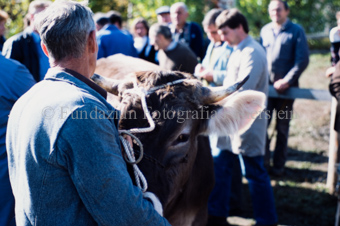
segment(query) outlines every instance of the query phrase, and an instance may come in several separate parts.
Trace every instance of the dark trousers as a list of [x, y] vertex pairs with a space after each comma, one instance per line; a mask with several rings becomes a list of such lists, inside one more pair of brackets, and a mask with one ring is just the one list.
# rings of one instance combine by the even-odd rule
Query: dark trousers
[[244, 171], [244, 175], [248, 181], [249, 188], [253, 206], [254, 216], [257, 224], [262, 225], [271, 225], [277, 223], [277, 216], [275, 207], [273, 191], [270, 183], [270, 179], [263, 164], [263, 156], [257, 156], [253, 157], [241, 156], [236, 155], [229, 151], [225, 150], [220, 152], [218, 156], [214, 157], [215, 182], [215, 186], [210, 195], [208, 205], [209, 215], [214, 216], [225, 217], [229, 216], [232, 181], [232, 177], [235, 164], [239, 164], [238, 158], [241, 157], [243, 161]]
[[[274, 114], [273, 113], [275, 109], [275, 115], [276, 121], [275, 130], [277, 131], [276, 142], [273, 158], [273, 167], [278, 169], [282, 169], [286, 163], [287, 155], [288, 142], [289, 130], [289, 125], [290, 121], [293, 116], [293, 106], [294, 100], [286, 99], [273, 98], [269, 98], [267, 108], [268, 124], [268, 128], [270, 124]], [[271, 156], [270, 155], [270, 146], [271, 136], [270, 138], [267, 131], [265, 162], [267, 164], [269, 164]]]

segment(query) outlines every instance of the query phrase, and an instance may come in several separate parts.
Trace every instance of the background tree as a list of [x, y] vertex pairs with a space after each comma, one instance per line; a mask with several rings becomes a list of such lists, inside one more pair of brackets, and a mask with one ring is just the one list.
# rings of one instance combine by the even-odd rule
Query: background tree
[[[321, 32], [328, 33], [330, 28], [336, 26], [335, 12], [340, 10], [340, 1], [328, 0], [288, 0], [291, 10], [290, 17], [292, 21], [298, 23], [303, 26], [307, 34]], [[127, 25], [136, 17], [143, 17], [149, 21], [150, 25], [156, 22], [156, 15], [155, 10], [159, 7], [165, 5], [171, 6], [171, 4], [180, 0], [95, 0], [94, 0], [89, 0], [89, 7], [95, 12], [107, 12], [111, 10], [117, 10], [122, 14], [123, 20], [128, 22]], [[270, 21], [267, 9], [270, 0], [235, 0], [236, 6], [247, 18], [249, 23], [251, 36], [258, 37], [261, 27]], [[32, 0], [0, 0], [0, 8], [6, 11], [10, 17], [8, 21], [8, 31], [6, 36], [9, 37], [23, 30], [24, 26], [24, 18], [27, 12], [28, 6]], [[223, 0], [181, 0], [188, 6], [189, 14], [189, 20], [197, 22], [200, 26], [206, 12], [213, 8], [217, 8]]]
[[27, 12], [29, 3], [31, 1], [27, 0], [21, 0], [23, 1], [15, 0], [0, 0], [0, 9], [1, 9], [7, 12], [9, 16], [9, 18], [7, 22], [7, 32], [6, 36], [9, 37], [23, 30], [24, 24], [24, 18]]
[[[340, 10], [340, 1], [328, 0], [287, 0], [290, 7], [290, 14], [289, 18], [294, 22], [302, 25], [305, 30], [307, 34], [327, 31], [332, 24], [336, 25], [335, 14], [336, 11]], [[236, 3], [236, 7], [239, 8], [248, 20], [250, 28], [251, 34], [256, 37], [259, 36], [259, 33], [262, 26], [271, 21], [268, 14], [268, 7], [270, 0], [237, 0]]]

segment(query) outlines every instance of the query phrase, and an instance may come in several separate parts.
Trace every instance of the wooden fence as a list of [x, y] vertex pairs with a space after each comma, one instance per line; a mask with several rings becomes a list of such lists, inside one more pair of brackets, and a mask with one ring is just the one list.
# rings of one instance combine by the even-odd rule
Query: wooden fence
[[337, 176], [336, 171], [336, 164], [338, 144], [337, 141], [337, 132], [333, 130], [334, 126], [335, 116], [336, 111], [337, 101], [334, 97], [331, 96], [328, 90], [307, 89], [303, 89], [295, 87], [292, 87], [283, 94], [277, 93], [273, 86], [269, 86], [269, 97], [281, 98], [288, 99], [307, 99], [319, 101], [326, 101], [331, 102], [331, 109], [330, 126], [329, 151], [327, 179], [326, 185], [329, 190], [329, 193], [333, 194], [336, 184], [336, 180]]

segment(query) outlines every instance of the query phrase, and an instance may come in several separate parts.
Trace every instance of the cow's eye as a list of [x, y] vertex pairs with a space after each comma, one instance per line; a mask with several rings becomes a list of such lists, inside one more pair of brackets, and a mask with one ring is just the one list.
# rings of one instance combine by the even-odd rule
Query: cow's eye
[[189, 134], [180, 134], [174, 142], [173, 145], [175, 145], [187, 142], [189, 139]]

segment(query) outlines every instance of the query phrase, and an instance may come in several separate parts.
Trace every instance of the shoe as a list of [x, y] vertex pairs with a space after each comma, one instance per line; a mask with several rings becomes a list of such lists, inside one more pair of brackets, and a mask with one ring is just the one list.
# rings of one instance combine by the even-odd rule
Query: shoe
[[285, 173], [285, 172], [284, 168], [277, 168], [273, 167], [269, 170], [269, 174], [273, 176], [280, 177], [284, 175]]
[[231, 208], [229, 211], [229, 216], [241, 216], [243, 213], [244, 212], [242, 208]]
[[267, 225], [261, 224], [256, 224], [253, 226], [277, 226], [279, 224], [267, 224], [269, 225], [265, 224]]
[[256, 224], [253, 226], [278, 226], [278, 224], [264, 225]]
[[216, 216], [209, 215], [208, 220], [207, 226], [229, 226], [230, 224], [226, 221], [226, 217]]

